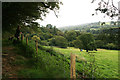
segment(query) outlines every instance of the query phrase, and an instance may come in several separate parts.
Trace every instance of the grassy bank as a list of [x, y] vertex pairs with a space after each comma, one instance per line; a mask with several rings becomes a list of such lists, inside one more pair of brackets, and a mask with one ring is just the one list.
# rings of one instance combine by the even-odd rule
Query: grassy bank
[[[43, 46], [39, 45], [38, 48], [38, 54], [36, 54], [35, 47], [35, 42], [31, 40], [30, 39], [28, 45], [26, 45], [25, 40], [16, 44], [14, 44], [10, 41], [6, 40], [3, 40], [3, 47], [7, 48], [5, 49], [12, 48], [14, 49], [11, 51], [2, 50], [4, 51], [2, 52], [6, 54], [9, 53], [9, 55], [14, 54], [15, 56], [13, 61], [7, 63], [10, 63], [11, 67], [15, 68], [14, 70], [18, 70], [10, 73], [16, 73], [18, 78], [70, 78], [70, 53], [72, 53], [76, 54], [77, 57], [76, 62], [76, 72], [77, 78], [84, 78], [82, 77], [89, 78], [93, 77], [96, 78], [118, 78], [118, 51], [116, 50], [112, 50], [98, 49], [98, 51], [89, 51], [92, 53], [88, 53], [84, 50], [80, 52], [80, 50], [76, 48], [71, 47], [65, 48], [52, 47], [48, 46]], [[9, 75], [2, 75], [5, 77], [9, 77]], [[95, 58], [95, 62], [93, 62], [94, 60]], [[15, 69], [17, 68], [21, 68], [19, 69]], [[93, 55], [94, 53], [94, 57]], [[4, 63], [3, 64], [4, 66]], [[16, 67], [13, 67], [14, 66]]]

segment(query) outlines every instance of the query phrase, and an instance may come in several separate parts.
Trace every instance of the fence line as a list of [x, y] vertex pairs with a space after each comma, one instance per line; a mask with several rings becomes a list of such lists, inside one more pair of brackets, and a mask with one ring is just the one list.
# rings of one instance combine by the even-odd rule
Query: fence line
[[[71, 53], [70, 57], [71, 55], [71, 59], [69, 60], [71, 60], [70, 67], [70, 78], [74, 78], [75, 80], [76, 76], [76, 72], [75, 68], [76, 60], [76, 55]], [[36, 54], [38, 54], [38, 41], [36, 39], [35, 42]], [[21, 37], [21, 41], [25, 40], [24, 39], [24, 34], [22, 34]], [[26, 36], [26, 45], [28, 45], [28, 36]]]

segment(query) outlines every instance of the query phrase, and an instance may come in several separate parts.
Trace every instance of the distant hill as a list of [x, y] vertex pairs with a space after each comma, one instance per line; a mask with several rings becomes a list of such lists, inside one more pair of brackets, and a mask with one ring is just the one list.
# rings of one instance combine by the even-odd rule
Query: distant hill
[[92, 30], [96, 30], [105, 29], [113, 27], [118, 27], [117, 22], [113, 21], [109, 22], [97, 22], [84, 24], [80, 25], [68, 26], [62, 27], [58, 29], [62, 31], [63, 31], [63, 32], [67, 30], [68, 31], [73, 30], [77, 30], [85, 32], [90, 32]]

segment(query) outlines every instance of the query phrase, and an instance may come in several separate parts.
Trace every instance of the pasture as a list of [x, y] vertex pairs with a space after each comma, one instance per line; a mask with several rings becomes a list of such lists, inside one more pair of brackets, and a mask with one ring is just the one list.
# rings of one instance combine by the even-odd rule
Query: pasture
[[[95, 62], [98, 67], [97, 73], [100, 75], [99, 78], [118, 78], [119, 74], [118, 73], [118, 51], [116, 50], [110, 50], [102, 49], [98, 49], [98, 51], [90, 51], [88, 52], [92, 52], [88, 54], [85, 50], [81, 51], [79, 49], [71, 47], [66, 48], [62, 48], [54, 47], [52, 48], [57, 52], [59, 52], [63, 54], [68, 58], [70, 58], [70, 53], [76, 54], [77, 58], [77, 60], [82, 60], [80, 59], [88, 61], [91, 59], [89, 55], [90, 54], [94, 54]], [[77, 61], [76, 66], [76, 71], [78, 67], [79, 69], [79, 64]]]

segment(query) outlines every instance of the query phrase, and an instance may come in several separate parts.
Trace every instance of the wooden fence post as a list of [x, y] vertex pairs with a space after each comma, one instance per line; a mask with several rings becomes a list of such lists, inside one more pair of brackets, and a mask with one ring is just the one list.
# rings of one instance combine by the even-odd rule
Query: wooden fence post
[[72, 52], [70, 56], [71, 61], [70, 66], [70, 78], [72, 78], [72, 73], [73, 75], [72, 70], [72, 61], [73, 63], [72, 59], [73, 61], [72, 57], [73, 59]]
[[28, 46], [28, 37], [26, 37], [26, 43]]
[[38, 55], [38, 42], [39, 41], [35, 40], [36, 46], [35, 44], [36, 48], [36, 52]]
[[22, 32], [21, 36], [21, 40], [24, 41], [24, 34]]
[[71, 52], [71, 58], [70, 71], [70, 78], [76, 78], [76, 74], [75, 71], [76, 73], [75, 68], [75, 61], [76, 57], [74, 53], [73, 55]]

